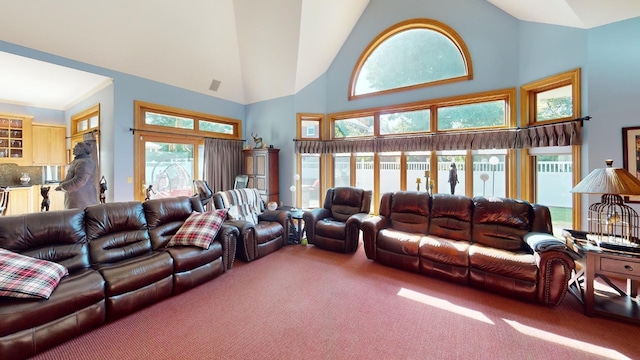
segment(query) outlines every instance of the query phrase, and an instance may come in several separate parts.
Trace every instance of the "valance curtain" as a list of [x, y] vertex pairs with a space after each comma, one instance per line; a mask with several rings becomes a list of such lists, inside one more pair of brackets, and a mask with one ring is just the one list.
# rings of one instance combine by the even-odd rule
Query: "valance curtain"
[[233, 140], [205, 138], [204, 161], [204, 171], [203, 178], [214, 192], [233, 189], [235, 177], [242, 173], [242, 156], [243, 142], [239, 140]]
[[417, 151], [432, 151], [455, 150], [507, 149], [558, 146], [581, 145], [581, 121], [572, 121], [524, 128], [468, 131], [464, 132], [447, 132], [432, 134], [409, 136], [386, 137], [362, 139], [318, 140], [295, 140], [295, 153], [345, 153], [368, 152]]

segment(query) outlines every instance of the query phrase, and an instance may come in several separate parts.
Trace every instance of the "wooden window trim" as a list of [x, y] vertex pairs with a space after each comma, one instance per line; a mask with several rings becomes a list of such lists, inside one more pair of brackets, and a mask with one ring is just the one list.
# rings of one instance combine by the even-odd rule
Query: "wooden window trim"
[[[410, 136], [418, 133], [387, 134], [383, 135], [379, 135], [379, 115], [385, 113], [401, 112], [430, 109], [431, 113], [431, 120], [430, 131], [422, 132], [419, 134], [425, 134], [441, 132], [461, 132], [485, 129], [510, 128], [515, 128], [517, 123], [516, 88], [503, 89], [463, 95], [455, 96], [396, 105], [379, 107], [329, 114], [327, 116], [329, 128], [329, 138], [337, 140], [349, 140], [367, 138], [372, 136], [341, 138], [335, 139], [334, 129], [336, 121], [353, 118], [370, 116], [374, 116], [374, 137], [379, 137]], [[437, 109], [441, 107], [482, 103], [482, 102], [501, 100], [505, 101], [505, 125], [501, 126], [455, 129], [437, 130]]]
[[[396, 24], [386, 29], [373, 39], [361, 54], [352, 72], [349, 85], [349, 92], [348, 99], [351, 100], [415, 89], [425, 87], [445, 84], [462, 81], [467, 81], [473, 79], [473, 69], [471, 57], [468, 48], [460, 35], [454, 29], [443, 23], [436, 20], [423, 18], [417, 18], [404, 21]], [[355, 95], [355, 89], [356, 82], [366, 61], [369, 57], [377, 48], [377, 47], [388, 39], [401, 32], [415, 29], [425, 29], [438, 32], [449, 39], [458, 49], [465, 65], [466, 75], [435, 81], [380, 91], [365, 94]]]
[[572, 85], [572, 108], [573, 118], [581, 118], [581, 68], [571, 70], [548, 77], [522, 85], [520, 89], [521, 103], [521, 122], [529, 126], [543, 123], [547, 124], [572, 120], [572, 117], [555, 119], [543, 121], [537, 121], [536, 118], [537, 111], [536, 106], [536, 94], [568, 85]]
[[[172, 133], [185, 135], [198, 136], [205, 138], [211, 138], [212, 137], [226, 139], [240, 139], [242, 132], [242, 121], [236, 119], [194, 111], [145, 102], [136, 100], [134, 103], [134, 122], [135, 130], [144, 130], [152, 132]], [[194, 121], [194, 129], [180, 129], [162, 126], [147, 124], [144, 122], [146, 112], [150, 112], [173, 116], [192, 118]], [[229, 125], [233, 126], [233, 134], [228, 134], [199, 130], [199, 124], [198, 120], [202, 120]]]

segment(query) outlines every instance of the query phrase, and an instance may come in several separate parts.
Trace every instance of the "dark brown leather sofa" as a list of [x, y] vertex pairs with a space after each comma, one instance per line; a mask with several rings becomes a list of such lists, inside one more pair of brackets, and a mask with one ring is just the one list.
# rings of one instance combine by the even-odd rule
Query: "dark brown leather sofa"
[[360, 239], [360, 225], [362, 220], [369, 215], [372, 196], [372, 191], [351, 187], [337, 187], [328, 189], [323, 207], [305, 211], [303, 216], [308, 242], [322, 249], [344, 253], [354, 253], [357, 249]]
[[467, 197], [458, 195], [438, 194], [431, 196], [425, 192], [397, 192], [384, 194], [381, 200], [379, 215], [366, 218], [361, 225], [366, 256], [382, 264], [467, 285], [524, 300], [549, 305], [558, 305], [566, 295], [569, 278], [575, 266], [572, 254], [562, 241], [552, 236], [551, 217], [547, 207], [518, 200], [502, 198]]
[[0, 247], [21, 254], [62, 264], [70, 273], [63, 278], [47, 300], [0, 297], [0, 359], [24, 359], [68, 340], [97, 327], [106, 322], [118, 318], [170, 296], [187, 290], [222, 274], [233, 265], [233, 258], [229, 258], [230, 248], [234, 248], [238, 232], [234, 227], [223, 225], [208, 249], [187, 246], [165, 247], [170, 238], [193, 211], [202, 211], [202, 206], [197, 196], [151, 200], [144, 203], [136, 202], [110, 203], [91, 206], [84, 210], [76, 209], [36, 213], [16, 216], [0, 217]]
[[[239, 232], [236, 248], [236, 257], [244, 262], [249, 262], [265, 256], [280, 249], [286, 245], [289, 235], [291, 220], [291, 214], [287, 211], [282, 210], [270, 211], [265, 211], [265, 205], [257, 190], [253, 188], [244, 188], [216, 192], [213, 196], [213, 202], [215, 209], [229, 209], [229, 213], [225, 224], [237, 228]], [[233, 219], [231, 215], [231, 207], [242, 207], [244, 205], [250, 205], [257, 208], [254, 214], [256, 217], [255, 222], [248, 219]]]

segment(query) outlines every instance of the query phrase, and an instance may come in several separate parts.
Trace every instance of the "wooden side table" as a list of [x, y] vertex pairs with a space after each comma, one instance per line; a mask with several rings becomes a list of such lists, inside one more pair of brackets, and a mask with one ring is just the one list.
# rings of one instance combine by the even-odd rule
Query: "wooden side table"
[[[586, 257], [585, 284], [584, 300], [586, 316], [600, 315], [627, 321], [640, 322], [640, 300], [638, 296], [638, 281], [640, 281], [640, 256], [620, 252], [604, 251], [596, 247], [583, 247]], [[617, 294], [609, 292], [596, 290], [594, 286], [595, 277], [599, 277], [615, 290]], [[616, 278], [623, 278], [627, 280], [627, 287], [626, 292], [619, 288], [609, 280], [609, 276]]]

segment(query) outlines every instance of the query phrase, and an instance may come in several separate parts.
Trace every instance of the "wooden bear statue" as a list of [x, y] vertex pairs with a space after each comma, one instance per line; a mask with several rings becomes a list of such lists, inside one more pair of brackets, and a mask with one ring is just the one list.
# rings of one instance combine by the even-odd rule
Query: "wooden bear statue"
[[50, 202], [49, 195], [50, 186], [41, 186], [40, 188], [40, 192], [43, 199], [41, 203], [41, 211], [49, 211], [50, 206]]

